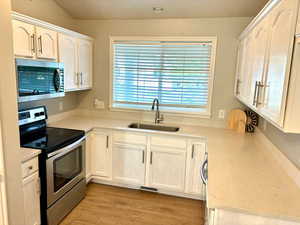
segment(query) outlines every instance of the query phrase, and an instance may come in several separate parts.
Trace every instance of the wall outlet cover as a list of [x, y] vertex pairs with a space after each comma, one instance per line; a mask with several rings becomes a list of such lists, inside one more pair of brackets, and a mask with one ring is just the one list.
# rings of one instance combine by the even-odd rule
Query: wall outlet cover
[[59, 103], [59, 111], [63, 111], [63, 102], [61, 100]]
[[223, 110], [219, 110], [218, 113], [218, 118], [220, 119], [224, 119], [225, 117], [225, 110], [221, 109]]
[[94, 105], [96, 109], [104, 109], [105, 107], [104, 102], [98, 99], [95, 99], [94, 101]]

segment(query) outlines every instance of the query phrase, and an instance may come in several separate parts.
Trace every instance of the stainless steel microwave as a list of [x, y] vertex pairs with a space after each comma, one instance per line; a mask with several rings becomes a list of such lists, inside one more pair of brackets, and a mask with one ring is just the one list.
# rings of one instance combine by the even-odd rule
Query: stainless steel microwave
[[41, 61], [34, 60], [28, 59], [16, 59], [16, 65], [18, 92], [18, 96], [19, 102], [31, 101], [50, 98], [61, 97], [65, 95], [64, 90], [64, 68], [63, 64], [55, 62]]

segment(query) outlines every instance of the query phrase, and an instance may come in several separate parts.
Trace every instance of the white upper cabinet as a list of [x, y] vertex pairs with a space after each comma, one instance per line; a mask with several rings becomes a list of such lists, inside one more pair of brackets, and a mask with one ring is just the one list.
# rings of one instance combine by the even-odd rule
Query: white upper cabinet
[[80, 39], [78, 39], [78, 64], [79, 82], [82, 89], [88, 89], [92, 87], [92, 50], [93, 46], [91, 41]]
[[[288, 132], [300, 133], [300, 127], [298, 130], [292, 129], [285, 125], [283, 121], [289, 121], [289, 124], [300, 122], [300, 119], [294, 119], [293, 123], [289, 117], [300, 105], [296, 101], [290, 100], [296, 96], [286, 94], [293, 85], [290, 81], [291, 75], [291, 65], [294, 48], [294, 43], [297, 17], [299, 2], [296, 0], [289, 0], [273, 1], [271, 0], [264, 9], [265, 11], [259, 14], [243, 33], [240, 38], [235, 94], [241, 101], [283, 131]], [[286, 104], [291, 101], [294, 104]], [[286, 111], [291, 112], [287, 115]], [[246, 52], [252, 52], [250, 55]]]
[[37, 58], [45, 59], [56, 60], [57, 58], [57, 33], [58, 32], [47, 29], [39, 27], [36, 27], [37, 45]]
[[64, 63], [65, 71], [65, 91], [73, 91], [92, 88], [92, 42], [88, 40], [79, 39], [74, 37], [62, 34], [59, 34], [59, 62]]
[[33, 58], [35, 55], [35, 26], [30, 24], [15, 20], [13, 20], [13, 34], [14, 52], [16, 56], [20, 57], [24, 57]]
[[240, 45], [240, 49], [239, 53], [240, 59], [237, 70], [238, 70], [237, 77], [236, 90], [236, 94], [242, 101], [246, 102], [250, 102], [251, 100], [249, 95], [250, 83], [250, 78], [252, 63], [252, 51], [253, 49], [251, 45], [253, 44], [252, 37], [250, 34], [249, 36], [242, 41], [241, 41]]
[[31, 24], [16, 20], [13, 20], [13, 31], [14, 53], [16, 57], [34, 58], [50, 60], [57, 60], [57, 32], [52, 30], [39, 27]]
[[182, 192], [184, 191], [185, 183], [186, 161], [186, 149], [179, 149], [164, 147], [158, 147], [154, 146], [156, 147], [151, 147], [150, 157], [149, 184], [150, 186], [155, 188], [169, 191]]
[[22, 58], [31, 58], [35, 60], [53, 61], [57, 61], [64, 64], [64, 83], [65, 91], [75, 91], [91, 89], [93, 80], [92, 78], [93, 54], [93, 42], [90, 37], [50, 24], [49, 23], [25, 16], [18, 13], [13, 13], [13, 18], [12, 22], [13, 26], [13, 35], [14, 51], [15, 57]]
[[269, 56], [267, 69], [267, 73], [265, 79], [265, 94], [262, 109], [262, 113], [280, 126], [283, 125], [285, 105], [286, 101], [290, 69], [291, 60], [293, 48], [295, 29], [296, 14], [294, 1], [287, 0], [282, 2], [277, 6], [275, 7], [269, 16], [270, 22], [270, 33]]
[[187, 184], [187, 193], [194, 194], [199, 196], [203, 199], [205, 199], [205, 186], [202, 181], [201, 178], [201, 167], [205, 159], [206, 146], [205, 143], [193, 143], [191, 149], [190, 156], [188, 156], [189, 158], [188, 162], [189, 161], [188, 165], [189, 165], [188, 171]]
[[64, 65], [64, 75], [65, 87], [65, 91], [70, 91], [75, 90], [77, 89], [79, 84], [78, 70], [77, 66], [78, 64], [77, 43], [77, 39], [73, 37], [67, 35], [61, 34], [59, 34], [59, 62], [63, 63]]
[[253, 53], [252, 58], [252, 62], [251, 66], [252, 66], [249, 76], [250, 81], [249, 84], [250, 88], [249, 89], [248, 95], [250, 98], [250, 102], [248, 102], [254, 106], [252, 107], [259, 107], [262, 103], [260, 91], [263, 84], [263, 78], [266, 71], [266, 67], [265, 69], [267, 57], [268, 37], [268, 30], [269, 24], [267, 19], [262, 21], [261, 21], [253, 31], [252, 35], [253, 39], [252, 38], [253, 43], [251, 47]]
[[145, 184], [145, 175], [146, 153], [146, 149], [144, 146], [140, 146], [129, 144], [114, 144], [113, 149], [113, 180], [114, 182], [141, 186]]
[[96, 176], [107, 178], [111, 178], [111, 157], [110, 138], [109, 133], [101, 132], [96, 131], [91, 134], [91, 166], [92, 174]]

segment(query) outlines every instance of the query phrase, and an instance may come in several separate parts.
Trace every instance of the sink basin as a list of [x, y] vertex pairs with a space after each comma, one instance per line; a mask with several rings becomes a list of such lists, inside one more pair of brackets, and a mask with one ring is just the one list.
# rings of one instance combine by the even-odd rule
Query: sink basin
[[167, 126], [159, 125], [155, 125], [139, 123], [133, 123], [128, 126], [130, 128], [140, 129], [151, 130], [163, 131], [168, 132], [178, 132], [180, 128], [178, 127]]

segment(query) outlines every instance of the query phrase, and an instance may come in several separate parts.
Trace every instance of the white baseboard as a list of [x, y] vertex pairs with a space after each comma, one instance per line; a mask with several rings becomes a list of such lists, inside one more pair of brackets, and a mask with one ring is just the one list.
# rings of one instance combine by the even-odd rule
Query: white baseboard
[[[107, 185], [119, 187], [133, 189], [137, 190], [141, 190], [140, 186], [127, 184], [123, 184], [107, 180], [108, 179], [103, 179], [99, 177], [95, 176], [91, 176], [89, 180], [89, 182], [94, 183]], [[159, 190], [156, 192], [154, 193], [162, 194], [166, 195], [179, 197], [205, 201], [201, 196], [194, 195], [183, 193], [173, 192], [167, 191]], [[145, 191], [144, 188], [143, 191]]]

